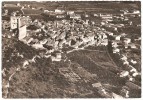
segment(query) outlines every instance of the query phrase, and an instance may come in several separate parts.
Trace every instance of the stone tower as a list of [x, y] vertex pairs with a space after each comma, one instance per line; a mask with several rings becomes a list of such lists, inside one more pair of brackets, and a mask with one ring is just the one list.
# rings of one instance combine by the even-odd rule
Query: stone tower
[[11, 16], [10, 20], [11, 18], [11, 22], [10, 25], [11, 23], [11, 28], [12, 30], [16, 29], [17, 31], [19, 41], [20, 40], [24, 38], [24, 36], [25, 38], [27, 34], [26, 33], [26, 24], [24, 18], [25, 17], [17, 16]]

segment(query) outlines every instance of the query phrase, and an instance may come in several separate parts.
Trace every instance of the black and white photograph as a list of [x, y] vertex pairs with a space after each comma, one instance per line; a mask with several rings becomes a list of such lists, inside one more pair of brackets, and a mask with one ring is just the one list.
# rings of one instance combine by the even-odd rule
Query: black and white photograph
[[30, 99], [34, 98], [39, 99], [50, 99], [76, 98], [74, 99], [80, 98], [84, 99], [91, 98], [97, 99], [106, 98], [118, 99], [131, 98], [136, 98], [140, 99], [142, 96], [141, 90], [142, 90], [141, 78], [142, 74], [141, 67], [141, 0], [137, 1], [135, 0], [119, 1], [101, 1], [61, 1], [37, 1], [10, 1], [2, 0], [1, 3], [1, 75], [2, 99]]

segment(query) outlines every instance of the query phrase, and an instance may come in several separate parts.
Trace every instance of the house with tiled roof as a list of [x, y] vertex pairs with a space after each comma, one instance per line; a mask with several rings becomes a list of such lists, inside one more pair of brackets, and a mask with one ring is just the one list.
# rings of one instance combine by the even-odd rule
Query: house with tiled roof
[[131, 43], [131, 39], [129, 38], [124, 38], [124, 40], [123, 40], [125, 44], [127, 44]]
[[53, 53], [55, 54], [51, 55], [51, 60], [54, 61], [61, 61], [61, 57], [62, 59], [61, 53]]
[[121, 50], [117, 48], [113, 48], [113, 53], [119, 53], [120, 51]]

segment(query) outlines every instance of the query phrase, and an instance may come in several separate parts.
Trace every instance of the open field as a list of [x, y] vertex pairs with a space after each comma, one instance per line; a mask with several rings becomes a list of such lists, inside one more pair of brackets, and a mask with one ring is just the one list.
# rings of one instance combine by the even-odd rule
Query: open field
[[[115, 66], [108, 56], [106, 49], [102, 52], [94, 50], [96, 51], [91, 51], [89, 52], [90, 49], [86, 50], [81, 50], [72, 52], [67, 55], [67, 60], [65, 63], [64, 61], [52, 63], [47, 59], [37, 59], [36, 64], [33, 64], [29, 65], [27, 69], [25, 71], [24, 69], [19, 72], [13, 76], [13, 78], [11, 82], [11, 87], [9, 91], [9, 97], [23, 98], [28, 97], [35, 97], [33, 98], [40, 97], [44, 98], [47, 97], [52, 97], [56, 98], [63, 97], [73, 97], [77, 98], [82, 97], [97, 97], [101, 98], [103, 96], [100, 96], [96, 90], [92, 88], [92, 84], [96, 82], [100, 82], [104, 85], [105, 83], [105, 88], [110, 91], [117, 93], [121, 92], [120, 91], [119, 89], [124, 85], [124, 79], [120, 78], [116, 75], [117, 71]], [[76, 77], [65, 77], [61, 72], [61, 70], [69, 70], [80, 78], [80, 80], [74, 81], [72, 83], [72, 80], [76, 80]], [[110, 84], [110, 87], [106, 86], [106, 84]], [[104, 61], [105, 63], [101, 62]]]

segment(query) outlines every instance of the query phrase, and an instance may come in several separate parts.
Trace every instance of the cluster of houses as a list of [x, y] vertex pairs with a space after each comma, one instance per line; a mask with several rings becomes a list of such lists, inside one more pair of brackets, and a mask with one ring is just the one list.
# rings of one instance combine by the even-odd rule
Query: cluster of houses
[[[103, 14], [95, 14], [96, 17], [100, 17], [102, 20], [101, 24], [102, 26], [103, 27], [109, 31], [115, 32], [119, 32], [120, 29], [121, 31], [121, 29], [126, 27], [124, 26], [133, 26], [133, 25], [140, 26], [139, 22], [137, 25], [135, 24], [137, 23], [133, 23], [135, 22], [129, 19], [132, 18], [140, 18], [140, 16], [141, 12], [138, 10], [132, 10], [132, 12], [128, 11], [130, 10], [121, 10], [121, 13], [117, 14], [105, 14], [107, 13]], [[126, 12], [130, 12], [131, 13], [124, 13]]]
[[[137, 63], [139, 63], [135, 58], [131, 58], [127, 55], [128, 51], [130, 54], [130, 51], [139, 50], [140, 48], [138, 45], [133, 42], [132, 42], [131, 38], [129, 38], [127, 34], [123, 33], [119, 35], [116, 35], [111, 32], [106, 33], [109, 34], [107, 35], [113, 39], [111, 39], [107, 41], [111, 41], [112, 49], [112, 54], [118, 56], [119, 56], [120, 59], [117, 59], [122, 63], [121, 65], [123, 66], [118, 66], [122, 68], [121, 72], [117, 74], [120, 76], [118, 77], [126, 78], [128, 83], [129, 81], [131, 85], [129, 86], [125, 86], [128, 88], [122, 88], [121, 92], [124, 97], [128, 98], [129, 96], [129, 88], [138, 87], [135, 83], [136, 81], [136, 77], [141, 75], [141, 74], [137, 69], [137, 65], [138, 67]], [[140, 40], [140, 37], [138, 37], [137, 41]]]
[[[67, 47], [72, 47], [73, 49], [77, 49], [86, 47], [90, 45], [101, 45], [106, 46], [108, 45], [108, 41], [107, 36], [104, 32], [103, 34], [102, 30], [98, 27], [92, 26], [88, 24], [82, 20], [79, 20], [83, 22], [82, 24], [77, 23], [77, 20], [73, 20], [73, 21], [68, 20], [54, 21], [55, 22], [50, 21], [46, 23], [47, 22], [41, 22], [37, 20], [35, 20], [29, 27], [27, 30], [27, 34], [23, 39], [19, 39], [28, 45], [33, 47], [36, 49], [44, 49], [47, 51], [46, 54], [52, 53], [52, 52], [61, 50], [63, 48], [66, 46]], [[61, 57], [60, 53], [56, 53], [55, 57], [52, 57], [52, 60], [55, 61], [60, 61]], [[34, 26], [37, 28], [32, 29], [33, 27]], [[30, 34], [31, 33], [33, 34]]]
[[[140, 49], [140, 47], [134, 42], [133, 41], [129, 35], [125, 33], [121, 33], [120, 34], [119, 29], [125, 28], [127, 25], [128, 24], [118, 22], [114, 24], [115, 23], [111, 23], [116, 19], [122, 19], [123, 22], [127, 21], [129, 22], [128, 25], [132, 25], [132, 22], [129, 21], [129, 18], [133, 16], [131, 15], [138, 15], [136, 16], [140, 17], [140, 11], [138, 10], [123, 10], [119, 11], [122, 12], [122, 13], [118, 15], [108, 14], [95, 14], [96, 17], [100, 17], [102, 18], [101, 27], [102, 27], [106, 30], [107, 30], [106, 32], [104, 31], [108, 36], [112, 38], [113, 39], [107, 41], [111, 41], [112, 49], [112, 53], [114, 54], [118, 54], [120, 57], [121, 62], [122, 60], [122, 65], [128, 68], [124, 68], [127, 69], [127, 70], [120, 73], [120, 77], [128, 77], [129, 79], [129, 81], [134, 81], [134, 78], [138, 75], [140, 74], [135, 67], [138, 62], [137, 63], [136, 59], [130, 58], [128, 58], [127, 53], [128, 52], [131, 50], [132, 51]], [[141, 36], [138, 36], [137, 39], [134, 38], [135, 41], [140, 41]], [[124, 51], [126, 52], [123, 52]]]
[[[136, 77], [136, 75], [139, 75], [138, 71], [132, 66], [135, 66], [137, 63], [138, 62], [134, 59], [129, 59], [126, 54], [128, 51], [126, 50], [131, 49], [139, 49], [135, 44], [131, 42], [131, 39], [124, 36], [124, 37], [121, 35], [115, 35], [111, 36], [114, 37], [114, 40], [111, 40], [112, 48], [113, 48], [112, 51], [113, 49], [113, 54], [117, 54], [120, 55], [120, 60], [121, 60], [124, 67], [129, 67], [125, 69], [129, 69], [126, 71], [121, 72], [120, 78], [121, 77], [125, 77], [129, 75], [130, 71], [132, 74], [133, 75], [128, 77], [130, 77], [129, 80], [132, 81], [133, 79], [132, 77], [134, 77]], [[122, 52], [122, 50], [124, 50], [127, 52]]]
[[[119, 77], [127, 79], [127, 82], [125, 82], [131, 84], [129, 85], [124, 86], [121, 90], [121, 95], [124, 97], [128, 98], [130, 93], [129, 88], [133, 89], [134, 88], [141, 88], [135, 83], [138, 81], [136, 77], [140, 76], [141, 74], [137, 68], [138, 65], [137, 64], [139, 63], [136, 58], [132, 57], [131, 57], [127, 54], [132, 52], [130, 51], [136, 51], [140, 50], [139, 42], [141, 37], [139, 36], [138, 36], [133, 39], [128, 35], [130, 34], [122, 33], [119, 30], [126, 27], [126, 26], [130, 26], [133, 25], [132, 21], [129, 21], [129, 18], [137, 16], [140, 17], [140, 11], [136, 10], [132, 12], [127, 11], [119, 16], [115, 16], [108, 14], [104, 15], [100, 15], [96, 14], [94, 15], [102, 18], [101, 27], [105, 29], [105, 30], [101, 31], [105, 33], [106, 33], [108, 37], [108, 41], [112, 42], [111, 43], [112, 49], [112, 54], [118, 56], [119, 59], [118, 59], [121, 63], [119, 67], [123, 68], [122, 69], [121, 72], [118, 73]], [[113, 23], [113, 22], [118, 19], [120, 19], [120, 21], [118, 21], [115, 23]], [[129, 23], [120, 23], [121, 21], [126, 22], [126, 21]], [[134, 15], [136, 16], [132, 16], [133, 15]], [[127, 88], [124, 88], [125, 87]]]
[[124, 15], [136, 15], [141, 16], [141, 12], [138, 10], [129, 10], [125, 9], [127, 10], [121, 10], [119, 11], [123, 12]]
[[[111, 40], [112, 48], [113, 54], [118, 54], [120, 57], [120, 59], [122, 62], [123, 67], [126, 67], [127, 70], [120, 73], [120, 77], [127, 77], [127, 76], [129, 77], [129, 81], [133, 81], [135, 76], [139, 75], [139, 73], [136, 69], [135, 67], [137, 63], [138, 62], [134, 59], [131, 59], [127, 57], [126, 53], [127, 51], [126, 50], [130, 48], [133, 49], [139, 49], [135, 44], [131, 42], [131, 39], [126, 37], [126, 35], [122, 36], [121, 34], [119, 35], [115, 35], [111, 34], [110, 36], [114, 37], [113, 38], [113, 40]], [[125, 50], [126, 52], [122, 52], [122, 50]], [[132, 74], [132, 75], [129, 74], [133, 73]]]
[[60, 8], [56, 7], [58, 8], [53, 8], [51, 9], [50, 7], [47, 9], [39, 7], [31, 7], [33, 6], [26, 4], [28, 5], [24, 4], [26, 5], [22, 5], [19, 3], [15, 4], [3, 4], [2, 9], [2, 16], [10, 16], [14, 14], [27, 16], [32, 16], [30, 15], [34, 16], [38, 16], [42, 14], [44, 15], [48, 15], [45, 17], [51, 17], [59, 19], [63, 19], [67, 17], [68, 15], [72, 20], [72, 18], [77, 19], [81, 19], [81, 15], [80, 14], [76, 14], [74, 13], [76, 12], [72, 11], [67, 10], [66, 12], [64, 8]]

